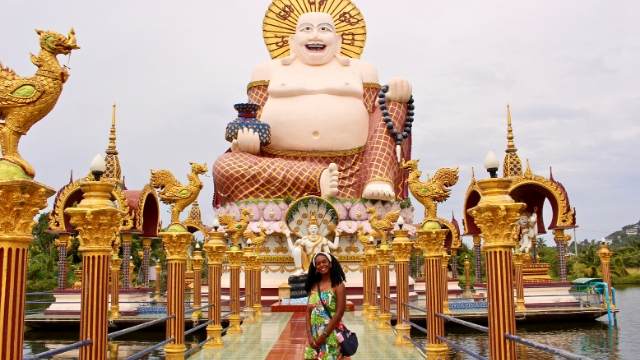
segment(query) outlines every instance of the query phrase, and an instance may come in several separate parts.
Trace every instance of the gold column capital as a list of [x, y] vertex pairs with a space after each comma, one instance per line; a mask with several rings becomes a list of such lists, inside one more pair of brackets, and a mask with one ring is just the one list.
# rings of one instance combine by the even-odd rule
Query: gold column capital
[[206, 254], [207, 258], [209, 264], [222, 264], [226, 248], [225, 241], [225, 233], [223, 232], [213, 231], [209, 233], [209, 240], [204, 244], [203, 248]]
[[481, 244], [481, 236], [478, 234], [472, 236], [474, 246], [480, 246]]
[[32, 180], [21, 179], [19, 180], [0, 181], [0, 216], [0, 239], [5, 241], [10, 237], [12, 242], [19, 242], [27, 246], [32, 241], [32, 229], [35, 224], [34, 218], [39, 211], [47, 206], [47, 199], [51, 196], [55, 194], [54, 190], [44, 185]]
[[597, 254], [601, 261], [602, 262], [604, 262], [609, 263], [611, 258], [613, 254], [613, 252], [609, 249], [608, 244], [604, 243], [602, 243], [597, 251]]
[[523, 203], [513, 203], [509, 204], [489, 204], [479, 205], [467, 211], [472, 217], [481, 230], [484, 238], [483, 250], [487, 251], [492, 249], [513, 248], [516, 246], [516, 240], [514, 236], [516, 232], [517, 221], [522, 211], [527, 205]]
[[166, 258], [168, 261], [172, 260], [187, 261], [187, 248], [190, 246], [193, 235], [189, 232], [181, 224], [173, 224], [165, 231], [158, 233], [161, 239], [166, 253]]
[[127, 244], [131, 244], [133, 240], [133, 233], [131, 232], [122, 232], [122, 242]]
[[408, 235], [408, 231], [404, 230], [395, 230], [394, 233], [394, 238], [391, 244], [393, 251], [394, 262], [409, 262], [413, 246], [413, 242], [409, 239]]
[[376, 249], [376, 253], [377, 261], [379, 265], [389, 265], [391, 258], [392, 249], [388, 244], [384, 243], [383, 243]]
[[124, 211], [117, 209], [111, 200], [111, 193], [114, 187], [114, 184], [102, 181], [85, 181], [80, 186], [83, 193], [83, 198], [79, 204], [75, 207], [66, 209], [65, 213], [70, 216], [70, 222], [78, 231], [78, 237], [80, 244], [78, 250], [83, 253], [87, 254], [92, 253], [98, 254], [111, 253], [112, 249], [112, 244], [117, 238]]
[[515, 266], [522, 266], [525, 260], [525, 258], [529, 256], [527, 253], [517, 252], [516, 251], [513, 255], [513, 262]]
[[229, 264], [232, 267], [240, 267], [243, 259], [244, 254], [242, 250], [240, 250], [237, 246], [233, 246], [228, 250], [226, 252]]
[[422, 249], [424, 257], [442, 257], [444, 250], [444, 241], [449, 230], [447, 229], [429, 229], [427, 230], [421, 229], [416, 232], [417, 236], [416, 243], [416, 248]]
[[202, 268], [203, 259], [202, 255], [202, 251], [198, 250], [194, 250], [193, 253], [192, 264], [194, 273], [195, 272], [200, 271]]
[[554, 239], [557, 243], [565, 245], [572, 239], [571, 235], [567, 234], [564, 233], [564, 229], [554, 229], [553, 231]]
[[111, 269], [120, 271], [119, 270], [121, 267], [122, 261], [119, 257], [118, 259], [117, 255], [111, 258]]
[[149, 237], [144, 237], [143, 236], [142, 241], [143, 248], [150, 248], [152, 243], [152, 241], [153, 239]]

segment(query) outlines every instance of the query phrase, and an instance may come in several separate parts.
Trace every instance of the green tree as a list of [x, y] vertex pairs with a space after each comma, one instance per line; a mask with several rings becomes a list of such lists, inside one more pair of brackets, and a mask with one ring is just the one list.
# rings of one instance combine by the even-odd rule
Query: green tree
[[27, 273], [27, 291], [46, 291], [54, 289], [57, 284], [57, 253], [54, 241], [54, 235], [45, 231], [49, 228], [48, 217], [48, 213], [44, 213], [39, 216], [36, 224], [33, 229], [32, 233], [34, 238], [29, 248], [29, 259]]

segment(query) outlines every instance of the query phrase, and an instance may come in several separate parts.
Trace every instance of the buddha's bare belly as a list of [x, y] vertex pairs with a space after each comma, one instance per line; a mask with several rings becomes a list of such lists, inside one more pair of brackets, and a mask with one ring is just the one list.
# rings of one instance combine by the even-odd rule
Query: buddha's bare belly
[[367, 138], [369, 116], [361, 98], [350, 96], [340, 96], [324, 94], [311, 94], [298, 96], [280, 97], [269, 97], [262, 111], [261, 120], [270, 124], [271, 130], [271, 147], [283, 150], [321, 151], [340, 150], [346, 150], [364, 146]]

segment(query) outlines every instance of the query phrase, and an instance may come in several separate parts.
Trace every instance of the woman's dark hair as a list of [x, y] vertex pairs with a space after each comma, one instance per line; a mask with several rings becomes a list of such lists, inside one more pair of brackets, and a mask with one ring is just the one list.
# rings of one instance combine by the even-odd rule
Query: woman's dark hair
[[[345, 274], [340, 263], [336, 257], [329, 253], [331, 264], [329, 275], [330, 275], [331, 283], [332, 288], [337, 286], [346, 281]], [[316, 271], [315, 260], [315, 256], [310, 263], [305, 284], [305, 288], [308, 295], [311, 291], [321, 279], [321, 274]], [[323, 254], [319, 254], [316, 256], [326, 256]]]

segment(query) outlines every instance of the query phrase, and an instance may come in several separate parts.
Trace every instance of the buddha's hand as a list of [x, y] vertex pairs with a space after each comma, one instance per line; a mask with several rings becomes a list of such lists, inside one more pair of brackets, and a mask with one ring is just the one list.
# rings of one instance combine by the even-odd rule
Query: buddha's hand
[[234, 152], [245, 152], [256, 155], [260, 150], [260, 142], [259, 135], [251, 129], [242, 128], [238, 131], [236, 139], [232, 141], [231, 146], [231, 150]]
[[388, 84], [389, 89], [386, 95], [389, 101], [396, 101], [402, 103], [406, 103], [410, 98], [412, 94], [412, 88], [410, 83], [406, 80], [398, 78], [392, 78]]

